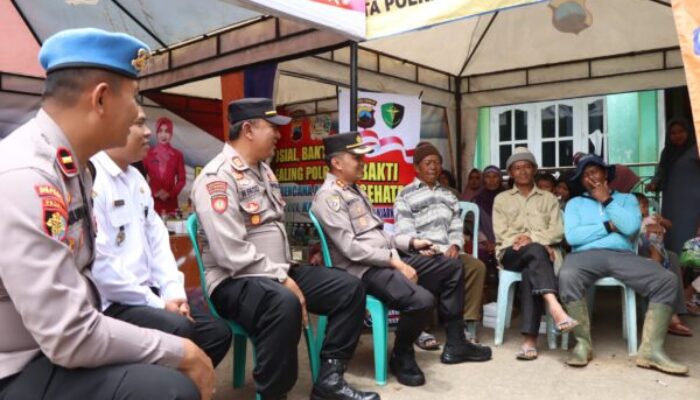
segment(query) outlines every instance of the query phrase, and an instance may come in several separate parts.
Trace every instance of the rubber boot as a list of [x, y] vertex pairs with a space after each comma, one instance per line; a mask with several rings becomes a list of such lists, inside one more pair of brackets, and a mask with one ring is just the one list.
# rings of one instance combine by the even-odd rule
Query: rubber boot
[[565, 305], [566, 311], [571, 318], [577, 320], [579, 324], [570, 331], [576, 339], [576, 343], [566, 364], [576, 367], [585, 367], [592, 358], [592, 342], [590, 332], [590, 321], [586, 300], [578, 300]]
[[668, 357], [663, 350], [663, 346], [669, 323], [673, 313], [672, 307], [666, 305], [655, 303], [650, 303], [645, 318], [643, 329], [642, 341], [638, 351], [638, 355], [636, 361], [637, 366], [645, 368], [654, 368], [666, 373], [680, 375], [684, 375], [688, 373], [688, 367], [675, 362]]
[[376, 393], [372, 392], [361, 392], [351, 387], [345, 380], [343, 376], [347, 366], [346, 360], [332, 359], [323, 359], [321, 362], [321, 369], [317, 380], [313, 387], [310, 400], [380, 400], [380, 396]]

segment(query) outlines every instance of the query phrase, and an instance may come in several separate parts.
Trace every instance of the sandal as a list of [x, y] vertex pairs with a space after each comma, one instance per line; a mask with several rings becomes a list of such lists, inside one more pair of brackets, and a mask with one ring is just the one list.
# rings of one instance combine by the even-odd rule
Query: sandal
[[516, 359], [518, 360], [527, 361], [532, 361], [537, 359], [538, 357], [538, 351], [536, 348], [522, 347], [521, 347], [519, 351], [516, 355]]
[[560, 334], [567, 333], [574, 329], [575, 327], [579, 325], [579, 322], [572, 318], [567, 316], [566, 320], [556, 325], [554, 329], [556, 334]]
[[424, 350], [429, 351], [435, 351], [440, 349], [440, 345], [435, 336], [427, 332], [423, 331], [415, 341], [415, 345]]
[[686, 337], [690, 337], [693, 335], [692, 332], [689, 327], [680, 322], [677, 323], [673, 323], [669, 324], [668, 331], [668, 333], [673, 335]]

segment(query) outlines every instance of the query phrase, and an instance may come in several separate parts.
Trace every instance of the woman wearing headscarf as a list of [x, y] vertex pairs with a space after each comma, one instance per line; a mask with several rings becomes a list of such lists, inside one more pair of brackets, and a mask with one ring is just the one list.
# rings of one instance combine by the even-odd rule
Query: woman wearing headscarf
[[665, 236], [665, 246], [669, 250], [679, 254], [682, 249], [684, 242], [693, 237], [700, 218], [700, 207], [696, 206], [700, 203], [700, 162], [694, 134], [687, 120], [675, 118], [668, 123], [665, 144], [656, 173], [651, 183], [647, 187], [647, 191], [662, 191], [663, 195], [662, 215], [673, 223], [673, 227]]
[[463, 201], [471, 201], [478, 195], [482, 188], [482, 176], [480, 170], [476, 168], [474, 168], [469, 172], [467, 182], [461, 195], [460, 198]]

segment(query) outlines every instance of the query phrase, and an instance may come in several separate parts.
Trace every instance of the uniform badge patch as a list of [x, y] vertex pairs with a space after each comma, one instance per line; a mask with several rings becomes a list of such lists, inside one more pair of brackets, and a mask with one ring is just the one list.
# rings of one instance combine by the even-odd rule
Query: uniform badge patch
[[336, 185], [342, 189], [345, 189], [346, 185], [345, 183], [338, 179], [337, 181], [336, 179]]
[[261, 218], [259, 214], [255, 214], [251, 216], [251, 223], [252, 225], [256, 225], [260, 224], [261, 220]]
[[257, 202], [252, 201], [247, 203], [243, 206], [243, 207], [246, 212], [251, 213], [255, 213], [260, 210], [260, 204]]
[[52, 210], [44, 207], [43, 213], [43, 217], [44, 221], [43, 225], [46, 233], [51, 237], [59, 241], [63, 241], [66, 239], [67, 225], [67, 216], [58, 210]]
[[213, 181], [215, 182], [208, 183], [206, 186], [208, 191], [210, 195], [219, 194], [225, 194], [227, 190], [228, 184], [224, 181]]
[[215, 195], [211, 196], [211, 203], [212, 207], [217, 213], [222, 214], [227, 210], [228, 204], [228, 197], [225, 195]]
[[232, 162], [235, 167], [239, 169], [244, 167], [244, 164], [242, 160], [239, 156], [236, 156], [232, 158]]
[[244, 174], [243, 173], [238, 171], [234, 169], [233, 171], [233, 175], [236, 180], [242, 180], [244, 178]]
[[326, 200], [328, 205], [332, 210], [336, 212], [339, 211], [340, 207], [340, 200], [339, 196], [335, 195], [331, 195]]

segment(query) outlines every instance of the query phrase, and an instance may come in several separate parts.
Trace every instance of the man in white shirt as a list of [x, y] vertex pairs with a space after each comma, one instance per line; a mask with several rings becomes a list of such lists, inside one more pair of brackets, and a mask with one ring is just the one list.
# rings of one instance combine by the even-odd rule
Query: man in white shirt
[[138, 117], [131, 126], [126, 146], [100, 152], [91, 159], [95, 167], [96, 173], [93, 189], [94, 213], [97, 224], [96, 256], [92, 269], [94, 280], [102, 298], [102, 306], [104, 314], [136, 325], [160, 330], [193, 340], [211, 359], [215, 367], [224, 357], [231, 343], [231, 331], [224, 322], [216, 320], [204, 311], [190, 308], [185, 292], [183, 274], [179, 272], [169, 244], [168, 232], [163, 222], [155, 212], [149, 185], [140, 173], [129, 164], [141, 160], [148, 151], [150, 131], [145, 122], [146, 118], [143, 109], [139, 107]]

